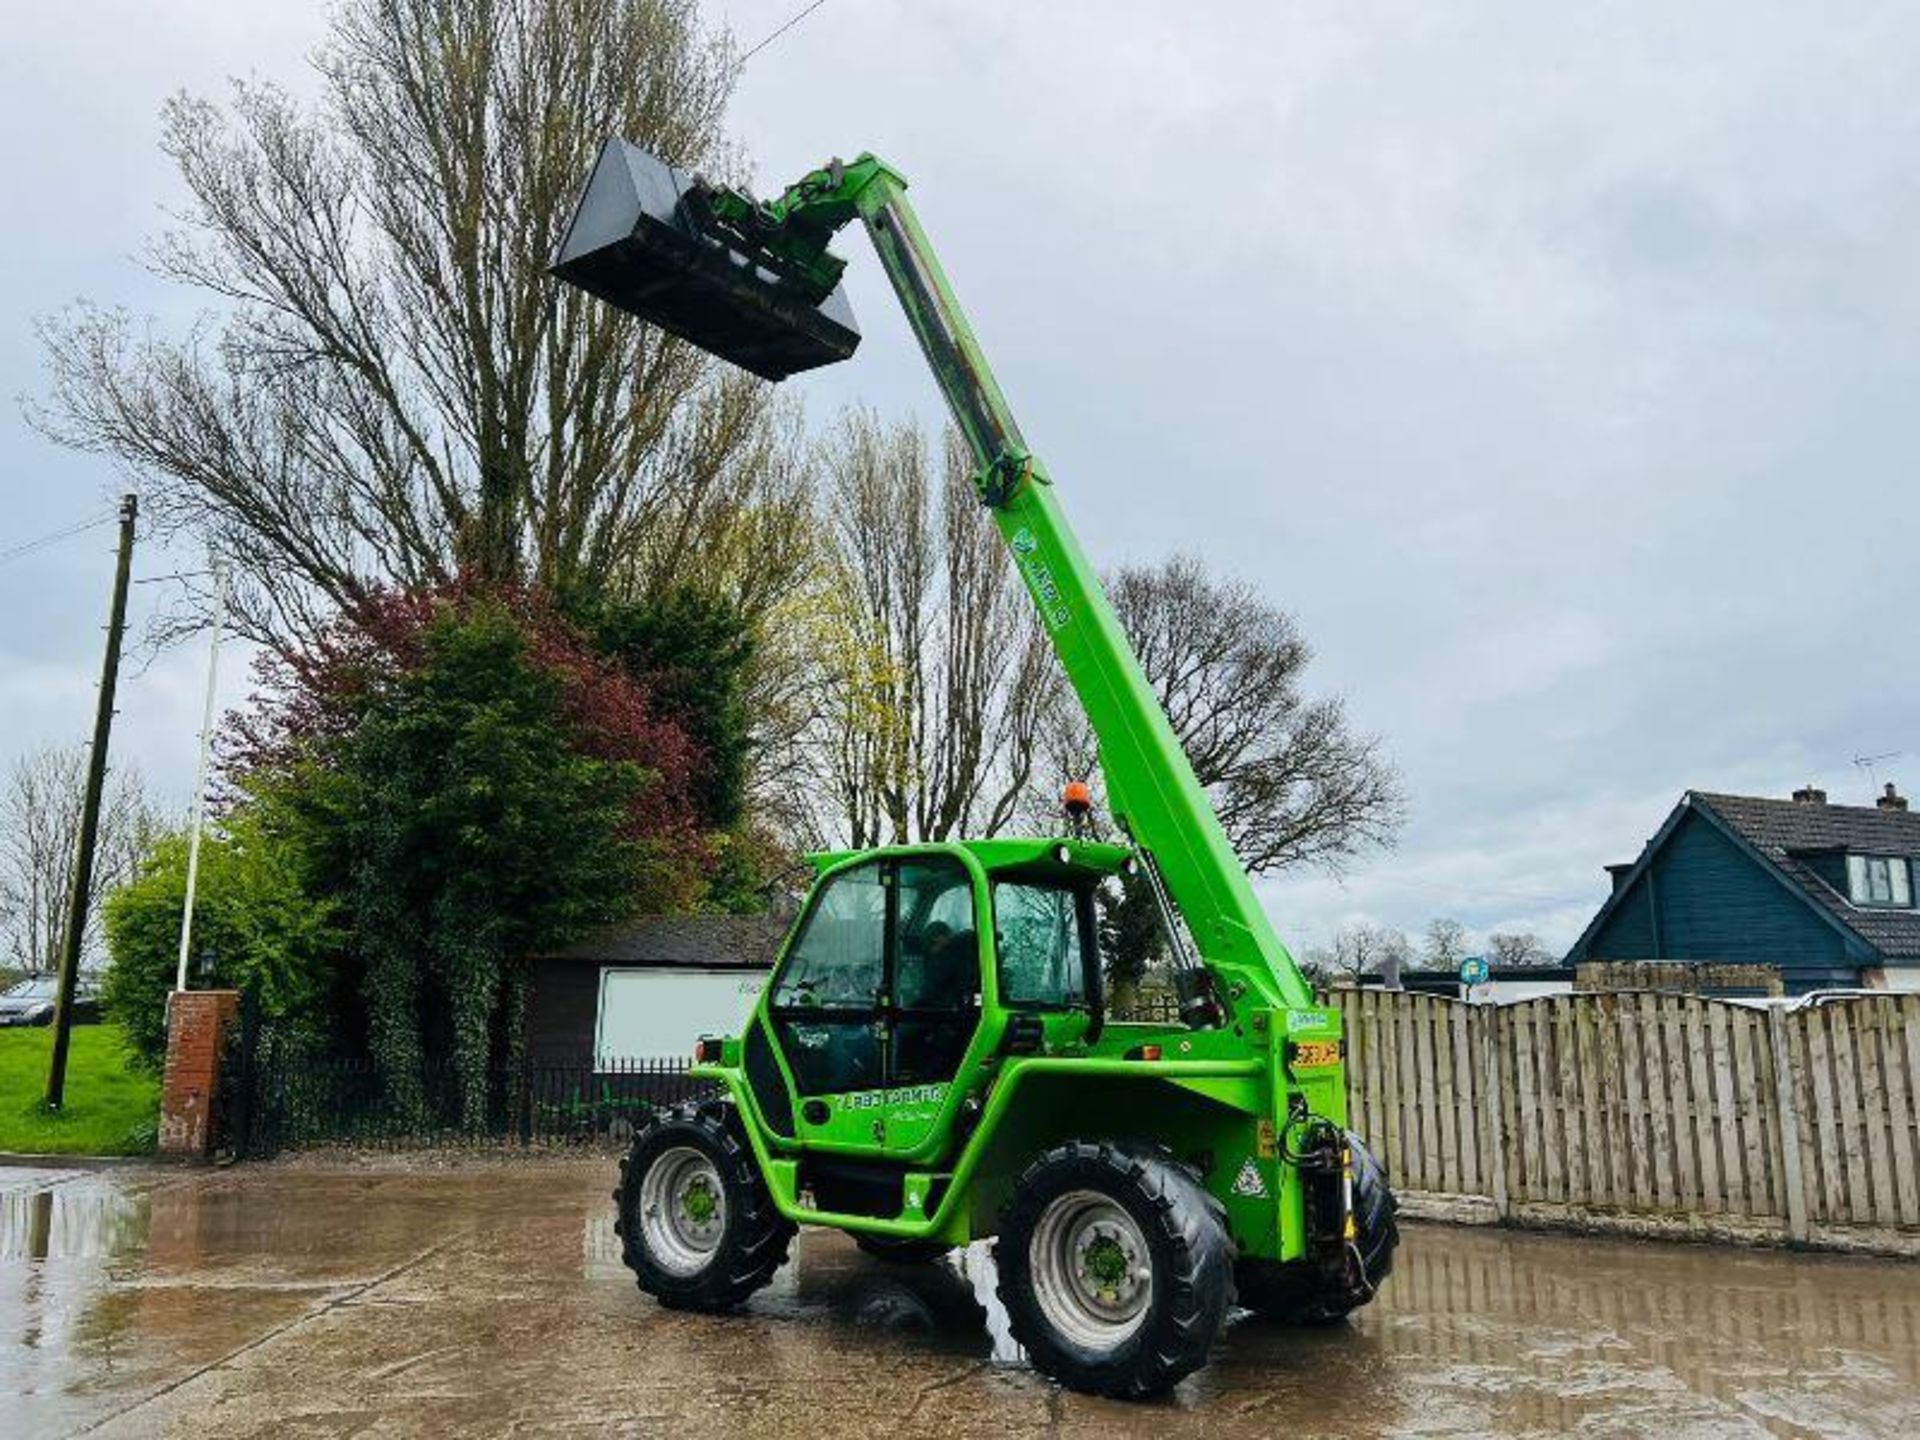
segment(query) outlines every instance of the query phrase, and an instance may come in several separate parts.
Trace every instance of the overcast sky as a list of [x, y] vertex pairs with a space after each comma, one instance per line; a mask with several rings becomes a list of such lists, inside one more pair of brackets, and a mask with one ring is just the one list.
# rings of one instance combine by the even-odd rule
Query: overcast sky
[[[899, 165], [1035, 449], [1045, 456], [1089, 551], [1105, 564], [1187, 550], [1251, 580], [1297, 616], [1316, 649], [1312, 688], [1340, 693], [1404, 771], [1412, 815], [1399, 847], [1334, 879], [1304, 875], [1262, 887], [1283, 934], [1303, 947], [1362, 917], [1418, 931], [1435, 914], [1569, 943], [1604, 895], [1603, 863], [1632, 857], [1685, 787], [1782, 794], [1807, 779], [1863, 802], [1875, 754], [1878, 778], [1920, 784], [1920, 565], [1920, 339], [1920, 10], [1904, 4], [1212, 4], [829, 0], [743, 70], [732, 126], [771, 189], [831, 155], [874, 149]], [[242, 72], [310, 90], [303, 60], [324, 29], [316, 4], [95, 0], [84, 28], [56, 6], [21, 9], [0, 55], [0, 124], [13, 139], [0, 179], [0, 391], [31, 394], [42, 382], [33, 318], [83, 294], [180, 326], [193, 310], [135, 263], [177, 188], [154, 144], [161, 99]], [[110, 528], [0, 564], [0, 757], [87, 731], [110, 568]], [[106, 462], [53, 450], [9, 406], [0, 413], [0, 550], [108, 508], [121, 485]], [[872, 258], [855, 253], [849, 286], [867, 338], [856, 362], [792, 383], [819, 419], [851, 398], [937, 418], [937, 396]], [[182, 807], [191, 786], [204, 648], [164, 654], [126, 683], [115, 748]], [[800, 8], [799, 0], [731, 0], [711, 13], [751, 44]], [[146, 553], [139, 574], [195, 566], [195, 557]]]

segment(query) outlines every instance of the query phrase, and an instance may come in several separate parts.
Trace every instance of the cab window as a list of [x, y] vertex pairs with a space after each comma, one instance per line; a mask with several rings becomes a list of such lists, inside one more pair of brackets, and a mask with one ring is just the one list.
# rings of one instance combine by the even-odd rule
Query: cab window
[[964, 1006], [978, 989], [978, 947], [974, 923], [972, 877], [962, 864], [944, 857], [904, 860], [899, 867], [898, 932], [894, 981], [896, 1005], [902, 1009], [952, 1009]]
[[1006, 1004], [1050, 1008], [1069, 1008], [1085, 1005], [1085, 907], [1076, 891], [1055, 886], [1002, 881], [994, 886], [994, 907], [1001, 999]]
[[845, 872], [830, 883], [793, 946], [771, 997], [774, 1008], [841, 1010], [873, 1010], [884, 984], [887, 891], [883, 866], [870, 863]]

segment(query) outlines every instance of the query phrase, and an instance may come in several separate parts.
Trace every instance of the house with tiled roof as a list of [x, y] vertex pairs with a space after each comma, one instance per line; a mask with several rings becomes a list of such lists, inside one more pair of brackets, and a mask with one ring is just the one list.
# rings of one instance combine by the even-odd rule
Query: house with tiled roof
[[1785, 800], [1688, 790], [1633, 862], [1608, 866], [1612, 891], [1565, 958], [1570, 965], [1593, 961], [1655, 961], [1765, 965], [1777, 968], [1789, 995], [1833, 986], [1920, 990], [1920, 817], [1890, 783], [1873, 805], [1830, 804], [1826, 792], [1808, 785]]

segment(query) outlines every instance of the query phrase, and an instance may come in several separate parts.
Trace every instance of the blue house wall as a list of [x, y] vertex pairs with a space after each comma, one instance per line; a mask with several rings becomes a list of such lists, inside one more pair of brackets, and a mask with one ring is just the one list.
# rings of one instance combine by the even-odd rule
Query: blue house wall
[[1584, 958], [1614, 960], [1667, 960], [1779, 965], [1789, 994], [1822, 987], [1858, 984], [1858, 967], [1873, 960], [1865, 945], [1851, 941], [1773, 874], [1769, 866], [1696, 811], [1683, 815], [1671, 835], [1631, 884], [1587, 946]]
[[1618, 896], [1614, 911], [1600, 935], [1596, 936], [1588, 954], [1595, 959], [1642, 959], [1659, 958], [1659, 943], [1655, 936], [1653, 913], [1653, 886], [1648, 884], [1644, 876]]

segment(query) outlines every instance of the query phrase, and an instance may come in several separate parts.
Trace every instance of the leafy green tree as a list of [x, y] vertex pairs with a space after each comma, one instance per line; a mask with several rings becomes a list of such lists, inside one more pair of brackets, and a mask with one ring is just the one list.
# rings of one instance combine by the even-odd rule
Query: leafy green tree
[[[211, 973], [195, 972], [194, 984], [256, 989], [266, 1018], [308, 1026], [323, 1023], [326, 996], [335, 981], [342, 937], [338, 905], [310, 888], [306, 848], [288, 828], [289, 815], [276, 801], [255, 798], [236, 806], [218, 827], [203, 836], [196, 893], [192, 963], [211, 962]], [[155, 842], [132, 880], [105, 901], [105, 924], [110, 960], [103, 984], [103, 1004], [109, 1017], [121, 1025], [136, 1056], [156, 1069], [165, 1055], [165, 998], [174, 985], [185, 898], [188, 840], [182, 833]]]
[[1167, 957], [1165, 925], [1148, 879], [1138, 871], [1115, 876], [1097, 892], [1098, 907], [1097, 928], [1111, 1000], [1116, 1010], [1123, 1011], [1131, 1004], [1149, 968]]
[[655, 713], [679, 724], [698, 749], [691, 793], [700, 820], [715, 831], [736, 826], [743, 814], [752, 729], [745, 696], [757, 651], [750, 622], [734, 604], [691, 587], [680, 585], [644, 602], [599, 604], [580, 616], [596, 650], [614, 660], [648, 691]]
[[793, 872], [799, 860], [793, 849], [764, 827], [749, 820], [711, 838], [711, 866], [700, 908], [705, 913], [766, 914], [780, 875]]
[[297, 682], [276, 703], [282, 751], [263, 750], [261, 764], [281, 764], [333, 893], [341, 895], [366, 1005], [367, 1043], [397, 1110], [416, 1115], [426, 1107], [425, 1069], [430, 1058], [452, 1058], [461, 1124], [478, 1130], [488, 1119], [490, 1070], [513, 1054], [525, 989], [520, 959], [638, 910], [686, 906], [698, 899], [705, 852], [687, 800], [690, 748], [678, 726], [651, 717], [643, 689], [586, 650], [576, 632], [524, 596], [393, 596], [383, 618], [354, 628], [344, 649], [297, 668]]

